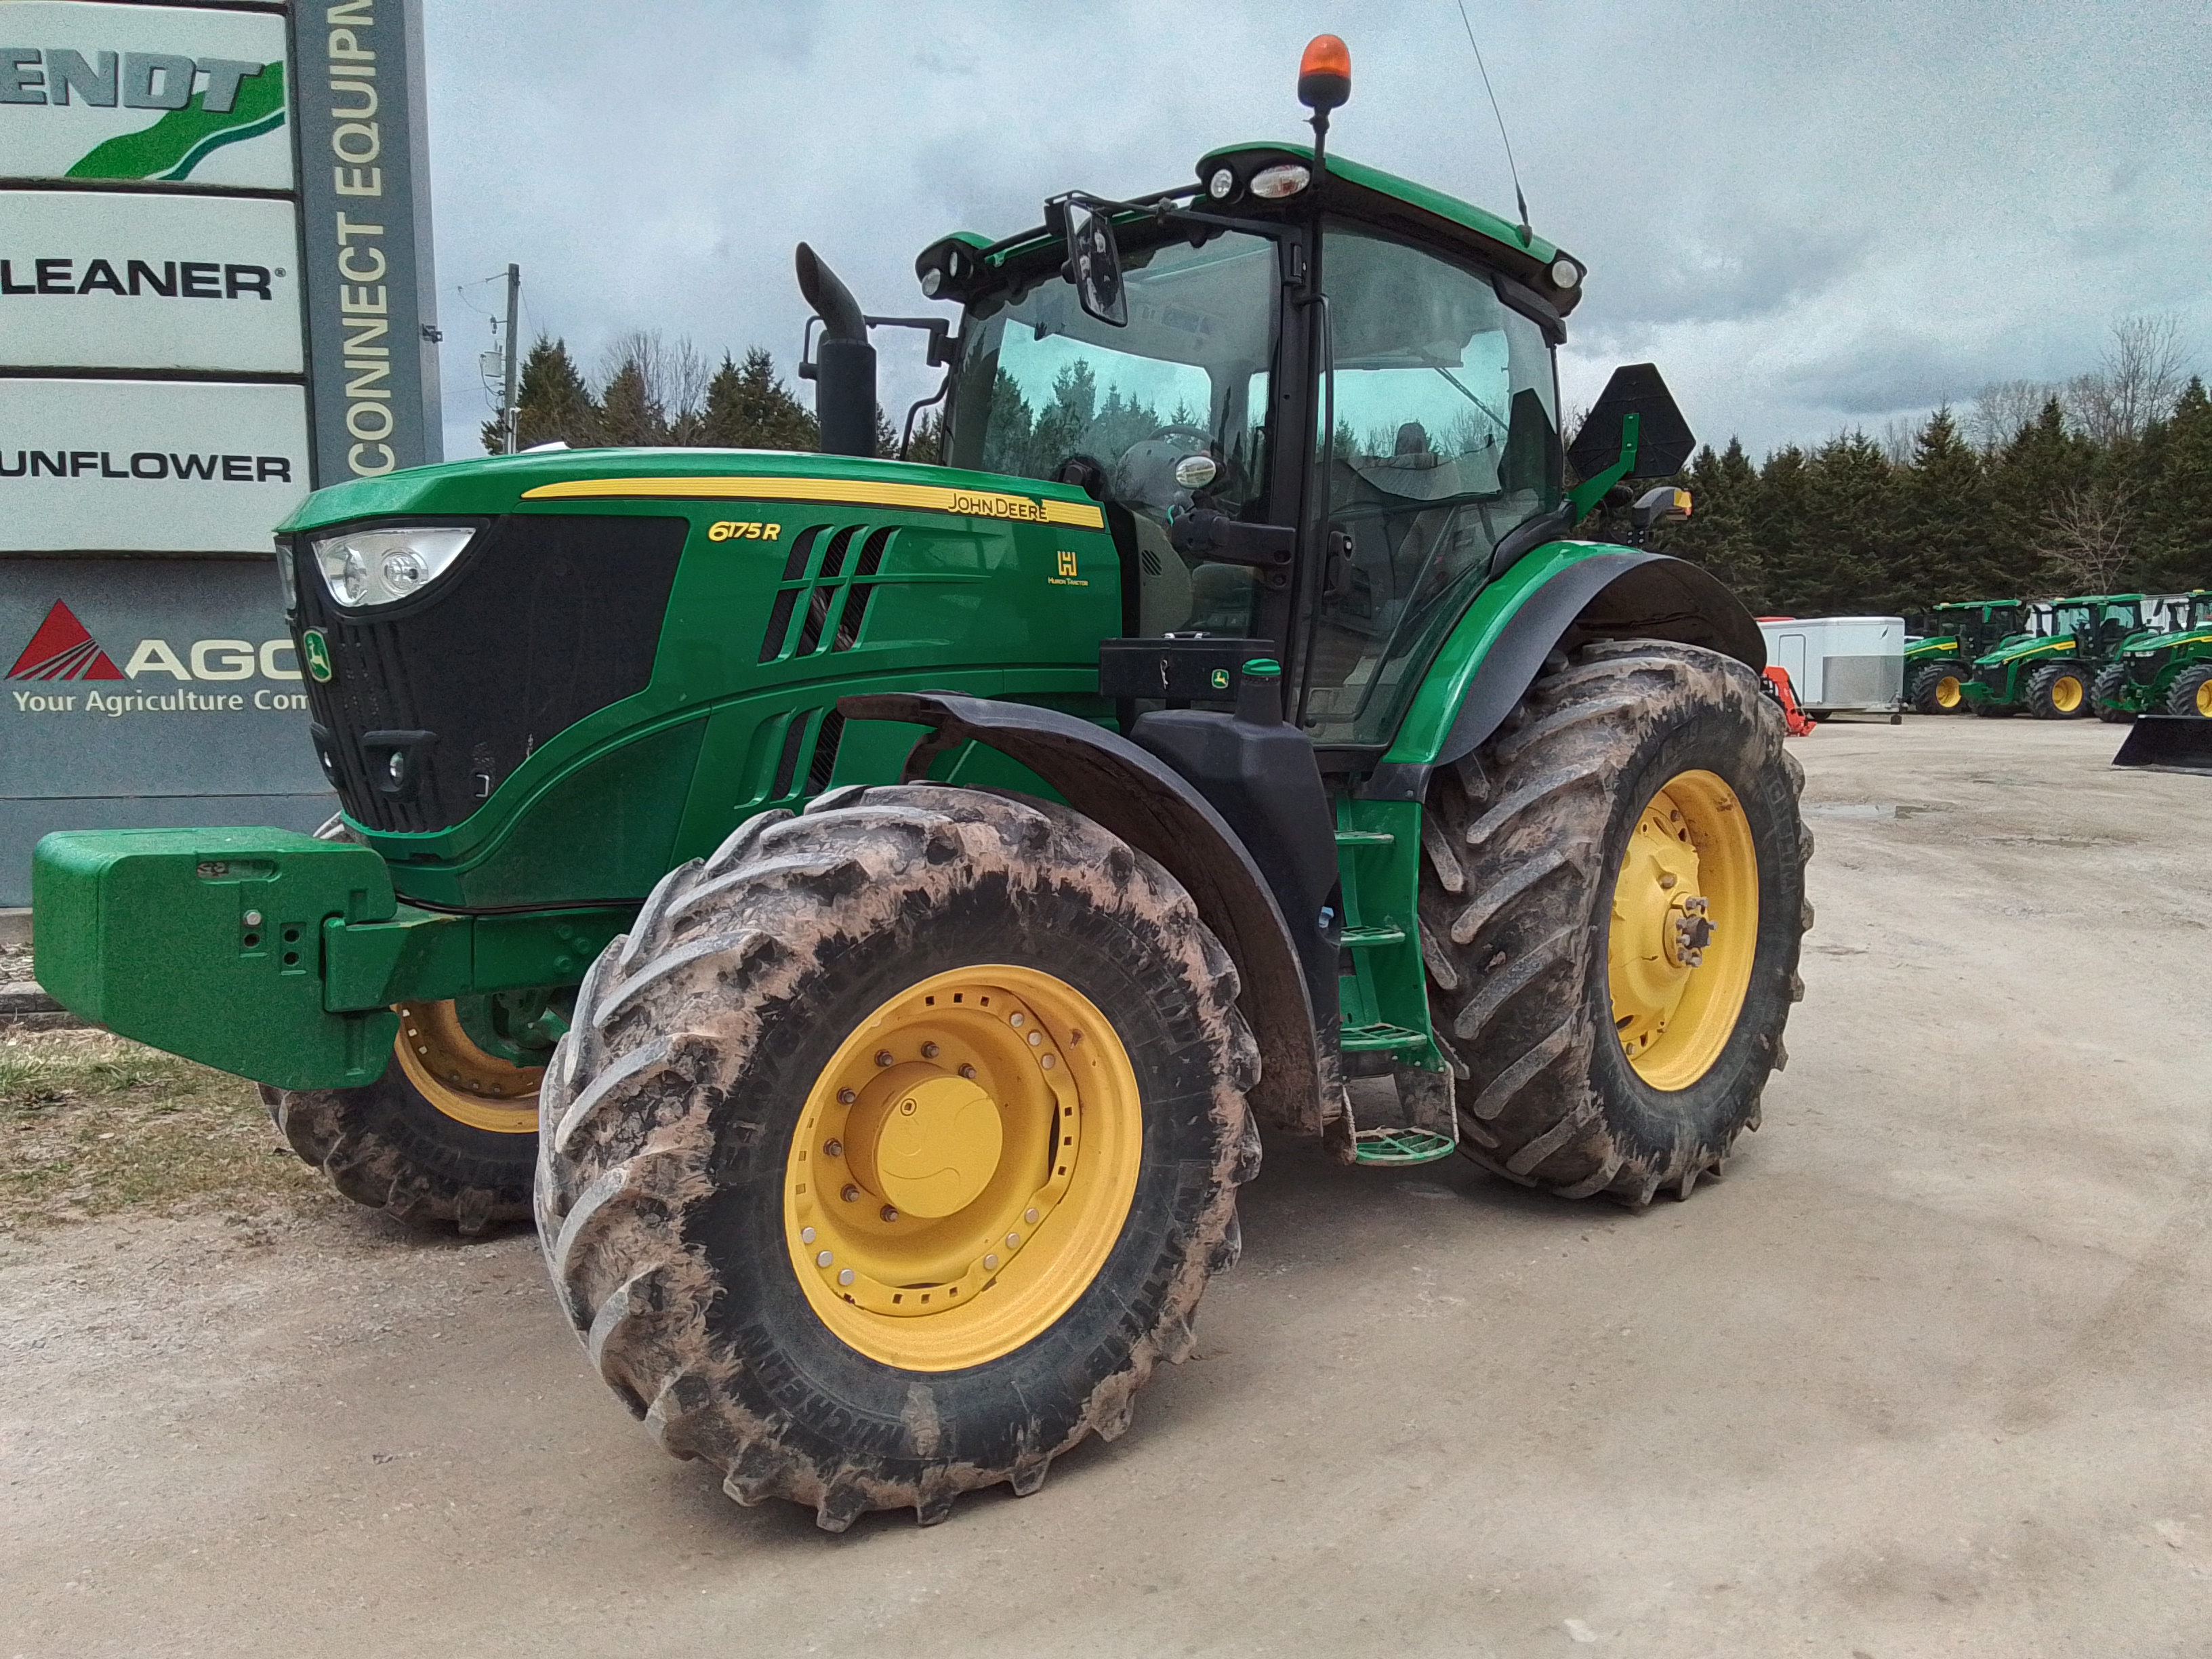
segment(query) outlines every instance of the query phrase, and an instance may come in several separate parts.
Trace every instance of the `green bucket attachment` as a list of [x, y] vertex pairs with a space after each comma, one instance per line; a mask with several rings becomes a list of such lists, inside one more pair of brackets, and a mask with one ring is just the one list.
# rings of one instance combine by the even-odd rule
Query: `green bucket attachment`
[[2142, 715], [2133, 723], [2112, 763], [2115, 767], [2212, 775], [2212, 720], [2186, 715]]

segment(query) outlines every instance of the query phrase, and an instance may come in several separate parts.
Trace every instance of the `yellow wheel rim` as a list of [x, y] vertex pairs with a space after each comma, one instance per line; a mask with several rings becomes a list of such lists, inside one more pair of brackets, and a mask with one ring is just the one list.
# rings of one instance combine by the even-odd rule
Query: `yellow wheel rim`
[[2086, 695], [2082, 682], [2072, 675], [2062, 675], [2052, 683], [2051, 698], [2053, 707], [2061, 713], [2073, 713], [2081, 707]]
[[1947, 675], [1940, 678], [1936, 685], [1935, 698], [1940, 707], [1947, 709], [1956, 708], [1965, 700], [1960, 680], [1957, 677]]
[[1616, 883], [1607, 936], [1609, 997], [1619, 1039], [1631, 1066], [1645, 1083], [1663, 1092], [1687, 1089], [1711, 1069], [1735, 1029], [1750, 981], [1759, 926], [1757, 854], [1741, 804], [1729, 787], [1716, 774], [1698, 769], [1677, 775], [1650, 799], [1630, 836]]
[[2195, 694], [2195, 706], [2198, 715], [2212, 719], [2212, 680], [2209, 680], [2197, 687]]
[[538, 1093], [544, 1068], [518, 1066], [481, 1050], [463, 1030], [453, 1001], [397, 1004], [401, 1024], [394, 1050], [404, 1076], [439, 1113], [470, 1127], [496, 1133], [532, 1133], [538, 1127]]
[[944, 1371], [984, 1363], [1017, 1349], [1049, 1329], [1097, 1276], [1121, 1232], [1134, 1194], [1142, 1151], [1142, 1114], [1136, 1074], [1115, 1028], [1090, 1000], [1054, 975], [1027, 968], [987, 964], [934, 975], [897, 994], [860, 1022], [822, 1071], [805, 1103], [787, 1158], [783, 1221], [792, 1266], [813, 1310], [842, 1342], [873, 1359], [908, 1370]]

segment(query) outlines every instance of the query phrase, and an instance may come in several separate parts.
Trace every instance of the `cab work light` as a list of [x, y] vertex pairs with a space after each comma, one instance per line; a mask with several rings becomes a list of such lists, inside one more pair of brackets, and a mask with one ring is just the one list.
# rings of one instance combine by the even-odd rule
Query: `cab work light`
[[366, 610], [392, 605], [413, 596], [448, 570], [475, 533], [472, 528], [407, 527], [351, 531], [312, 542], [312, 552], [330, 595], [337, 605], [350, 610]]

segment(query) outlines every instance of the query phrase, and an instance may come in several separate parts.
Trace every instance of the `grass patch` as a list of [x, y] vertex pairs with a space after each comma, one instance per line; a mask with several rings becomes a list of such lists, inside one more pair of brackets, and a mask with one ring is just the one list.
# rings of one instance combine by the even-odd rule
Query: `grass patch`
[[103, 1032], [71, 1030], [0, 1036], [0, 1229], [34, 1228], [138, 1208], [165, 1213], [221, 1203], [261, 1202], [319, 1193], [322, 1182], [278, 1138], [252, 1083]]

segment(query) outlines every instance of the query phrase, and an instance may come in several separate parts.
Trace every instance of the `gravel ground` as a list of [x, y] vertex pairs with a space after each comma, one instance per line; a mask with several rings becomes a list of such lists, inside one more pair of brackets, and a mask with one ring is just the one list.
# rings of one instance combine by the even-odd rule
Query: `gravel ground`
[[827, 1538], [799, 1510], [735, 1508], [697, 1468], [667, 1461], [592, 1377], [556, 1313], [526, 1235], [468, 1244], [408, 1235], [334, 1200], [271, 1195], [0, 1235], [0, 1656], [656, 1655], [1626, 1654], [1642, 1656], [2203, 1655], [2212, 1580], [2212, 1162], [2202, 987], [2212, 881], [2199, 848], [2212, 780], [2110, 771], [2118, 732], [2092, 724], [1911, 720], [1903, 728], [1833, 722], [1804, 741], [1818, 911], [1786, 1074], [1727, 1178], [1641, 1215], [1537, 1199], [1461, 1167], [1351, 1172], [1280, 1146], [1245, 1198], [1245, 1261], [1208, 1294], [1197, 1357], [1146, 1390], [1128, 1436], [1066, 1459], [1036, 1498], [980, 1495], [932, 1530], [888, 1516]]

